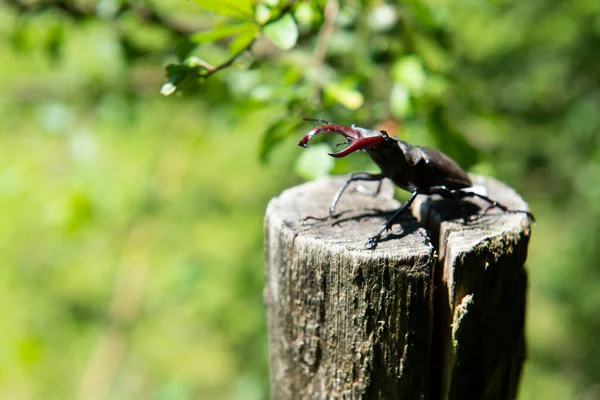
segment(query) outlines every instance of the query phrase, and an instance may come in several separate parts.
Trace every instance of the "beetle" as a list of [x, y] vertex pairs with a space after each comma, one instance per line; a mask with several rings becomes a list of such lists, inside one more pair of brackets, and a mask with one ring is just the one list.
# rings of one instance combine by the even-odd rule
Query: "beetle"
[[459, 200], [468, 197], [477, 197], [490, 204], [476, 219], [480, 218], [493, 208], [498, 208], [507, 213], [524, 213], [534, 221], [534, 215], [525, 210], [512, 210], [500, 203], [482, 194], [465, 190], [474, 186], [471, 178], [455, 161], [441, 151], [428, 147], [412, 145], [393, 136], [389, 136], [386, 131], [362, 128], [355, 125], [348, 126], [333, 124], [321, 119], [311, 119], [307, 118], [303, 120], [325, 123], [309, 131], [299, 142], [299, 146], [306, 147], [313, 137], [320, 134], [340, 134], [347, 139], [347, 146], [339, 152], [327, 154], [338, 159], [359, 150], [365, 151], [381, 170], [380, 174], [355, 173], [341, 186], [332, 199], [329, 212], [330, 217], [334, 216], [336, 206], [340, 198], [350, 184], [355, 181], [380, 181], [376, 193], [378, 193], [383, 179], [388, 178], [397, 186], [411, 193], [407, 201], [383, 224], [378, 232], [369, 238], [365, 246], [370, 249], [375, 249], [383, 234], [391, 229], [405, 210], [409, 208], [418, 194], [429, 195], [437, 194], [456, 202], [463, 213], [464, 223], [469, 222]]

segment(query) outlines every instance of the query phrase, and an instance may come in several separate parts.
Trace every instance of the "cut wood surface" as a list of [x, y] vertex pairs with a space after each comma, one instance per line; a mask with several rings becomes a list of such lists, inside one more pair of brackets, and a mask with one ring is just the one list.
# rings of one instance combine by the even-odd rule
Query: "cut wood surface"
[[[413, 206], [413, 217], [408, 213], [382, 240], [374, 251], [363, 247], [368, 239], [401, 203], [393, 199], [393, 187], [387, 180], [379, 196], [372, 197], [350, 190], [339, 201], [336, 218], [319, 220], [305, 218], [327, 216], [331, 199], [346, 177], [320, 179], [287, 190], [269, 203], [265, 220], [265, 299], [268, 315], [271, 399], [330, 398], [385, 399], [504, 399], [515, 398], [524, 354], [524, 324], [526, 277], [524, 267], [531, 222], [525, 214], [507, 214], [495, 209], [479, 220], [465, 225], [456, 206], [440, 198], [420, 196]], [[480, 191], [514, 209], [526, 209], [527, 205], [514, 191], [497, 181], [474, 177]], [[475, 211], [486, 202], [468, 200]]]

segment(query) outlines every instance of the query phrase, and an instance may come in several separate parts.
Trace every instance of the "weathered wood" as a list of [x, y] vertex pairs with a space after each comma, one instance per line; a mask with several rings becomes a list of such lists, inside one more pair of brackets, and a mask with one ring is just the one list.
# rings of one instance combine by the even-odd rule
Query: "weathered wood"
[[[530, 229], [528, 218], [522, 214], [497, 214], [467, 225], [452, 220], [455, 207], [435, 198], [423, 198], [412, 207], [418, 220], [407, 215], [379, 244], [376, 250], [366, 250], [363, 245], [400, 203], [392, 199], [393, 188], [388, 183], [377, 198], [348, 191], [337, 206], [341, 215], [332, 221], [302, 220], [307, 216], [323, 217], [327, 215], [330, 200], [344, 178], [319, 179], [288, 190], [270, 202], [265, 218], [266, 254], [265, 295], [268, 313], [271, 399], [313, 398], [418, 399], [514, 398], [524, 354], [523, 334], [526, 276], [523, 268]], [[489, 194], [510, 207], [522, 209], [527, 206], [519, 196], [502, 184], [489, 180]]]
[[[527, 275], [523, 267], [526, 259], [531, 225], [530, 219], [523, 214], [507, 214], [498, 209], [478, 223], [465, 226], [458, 218], [460, 213], [446, 201], [434, 198], [424, 198], [414, 207], [415, 213], [428, 230], [438, 251], [438, 260], [434, 280], [438, 290], [435, 294], [433, 350], [432, 364], [441, 366], [432, 383], [432, 399], [512, 399], [516, 397], [521, 368], [525, 358], [525, 340], [524, 333]], [[527, 203], [511, 189], [496, 180], [474, 176], [472, 181], [480, 187], [486, 187], [488, 196], [516, 210], [528, 209]], [[487, 204], [480, 200], [471, 202], [485, 208]]]

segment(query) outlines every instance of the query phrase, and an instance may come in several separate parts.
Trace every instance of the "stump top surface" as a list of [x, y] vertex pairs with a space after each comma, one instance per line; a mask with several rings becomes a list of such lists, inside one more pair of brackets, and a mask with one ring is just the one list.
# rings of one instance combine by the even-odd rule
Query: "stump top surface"
[[[285, 190], [281, 195], [270, 202], [267, 211], [267, 217], [272, 221], [277, 220], [295, 235], [295, 240], [311, 240], [323, 245], [334, 248], [338, 247], [343, 251], [357, 252], [356, 257], [360, 254], [370, 258], [375, 254], [401, 254], [422, 255], [431, 253], [432, 248], [426, 231], [413, 216], [407, 213], [393, 229], [384, 236], [374, 251], [365, 248], [366, 239], [373, 235], [401, 204], [393, 198], [394, 188], [390, 181], [385, 180], [378, 196], [372, 197], [355, 191], [352, 184], [341, 198], [336, 209], [336, 217], [323, 220], [305, 219], [309, 216], [320, 218], [329, 216], [329, 206], [334, 195], [348, 176], [329, 178], [322, 178]], [[376, 183], [365, 182], [364, 186], [374, 190]]]
[[[285, 190], [281, 195], [270, 202], [267, 211], [267, 216], [271, 221], [281, 223], [295, 236], [295, 240], [311, 240], [330, 247], [339, 247], [344, 251], [358, 252], [368, 257], [387, 254], [409, 254], [417, 256], [432, 252], [432, 247], [445, 246], [436, 242], [442, 223], [446, 234], [452, 237], [454, 244], [467, 249], [488, 238], [498, 236], [508, 231], [528, 229], [530, 222], [525, 214], [506, 213], [498, 209], [491, 210], [488, 215], [474, 222], [465, 225], [455, 204], [438, 196], [419, 196], [412, 207], [413, 215], [407, 213], [391, 231], [385, 234], [375, 250], [365, 249], [367, 238], [372, 236], [401, 204], [393, 198], [394, 188], [389, 180], [384, 180], [380, 194], [374, 197], [357, 192], [353, 183], [347, 190], [338, 203], [335, 217], [322, 220], [304, 219], [309, 216], [320, 218], [329, 216], [329, 206], [334, 195], [348, 176], [322, 178]], [[527, 203], [513, 190], [497, 180], [472, 175], [474, 183], [473, 190], [490, 197], [512, 209], [527, 210]], [[485, 209], [487, 203], [480, 199], [463, 199], [472, 210]], [[376, 183], [366, 181], [363, 186], [374, 190]]]

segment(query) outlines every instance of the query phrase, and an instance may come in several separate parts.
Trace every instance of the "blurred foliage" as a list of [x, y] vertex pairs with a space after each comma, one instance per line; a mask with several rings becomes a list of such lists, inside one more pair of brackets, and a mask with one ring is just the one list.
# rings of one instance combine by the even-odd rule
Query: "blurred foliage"
[[301, 152], [294, 144], [311, 125], [300, 119], [305, 116], [370, 127], [379, 126], [409, 142], [439, 147], [472, 171], [496, 176], [514, 186], [528, 200], [538, 219], [532, 238], [529, 260], [528, 360], [521, 390], [522, 399], [600, 399], [600, 245], [600, 3], [596, 0], [470, 0], [340, 1], [162, 0], [6, 0], [0, 4], [0, 254], [5, 266], [0, 271], [0, 399], [46, 398], [259, 399], [268, 397], [266, 324], [262, 302], [262, 216], [268, 199], [303, 178], [374, 168], [362, 155], [332, 162], [323, 143]]

